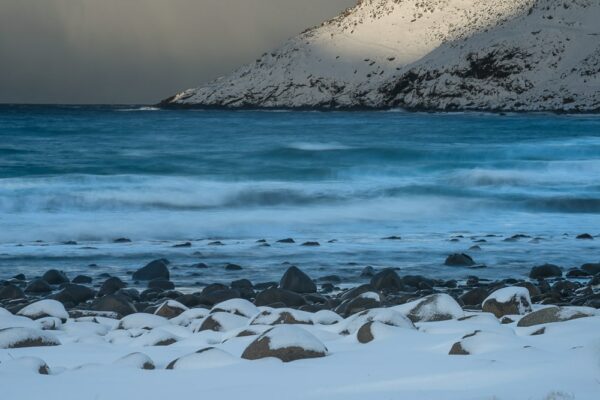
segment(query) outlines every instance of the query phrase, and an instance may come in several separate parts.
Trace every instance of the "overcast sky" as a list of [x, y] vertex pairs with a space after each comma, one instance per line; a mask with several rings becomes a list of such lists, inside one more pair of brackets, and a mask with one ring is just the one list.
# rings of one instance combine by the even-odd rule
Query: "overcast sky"
[[330, 17], [355, 4], [357, 0], [0, 0], [0, 103], [154, 103], [182, 89], [197, 86], [206, 81], [229, 72], [244, 63], [252, 61], [259, 55], [275, 47], [287, 38]]

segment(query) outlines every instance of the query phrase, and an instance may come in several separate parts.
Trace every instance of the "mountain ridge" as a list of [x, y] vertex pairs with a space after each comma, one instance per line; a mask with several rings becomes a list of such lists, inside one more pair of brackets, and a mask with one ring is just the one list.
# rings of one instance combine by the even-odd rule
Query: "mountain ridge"
[[[600, 108], [600, 87], [598, 67], [600, 58], [600, 29], [594, 21], [600, 20], [600, 3], [593, 0], [513, 0], [362, 0], [339, 15], [290, 39], [277, 49], [263, 55], [253, 63], [195, 89], [189, 89], [160, 102], [162, 107], [245, 109], [251, 108], [282, 109], [382, 109], [398, 107], [414, 110], [445, 110], [597, 112]], [[574, 61], [569, 63], [562, 58], [567, 56]]]

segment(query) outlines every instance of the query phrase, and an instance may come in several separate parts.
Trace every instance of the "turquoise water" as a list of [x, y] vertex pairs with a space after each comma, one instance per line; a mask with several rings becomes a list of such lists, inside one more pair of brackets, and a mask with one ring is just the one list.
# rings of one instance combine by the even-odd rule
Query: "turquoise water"
[[[178, 278], [183, 284], [198, 280], [230, 280], [235, 274], [224, 275], [220, 264], [233, 261], [248, 267], [237, 274], [263, 280], [277, 278], [286, 260], [313, 271], [313, 277], [338, 272], [349, 277], [366, 265], [397, 266], [407, 271], [445, 277], [465, 277], [470, 271], [445, 268], [441, 264], [446, 253], [466, 250], [483, 235], [494, 234], [473, 257], [489, 266], [477, 274], [492, 277], [519, 275], [538, 262], [556, 262], [566, 267], [600, 259], [597, 241], [577, 241], [573, 236], [583, 232], [600, 235], [600, 118], [596, 116], [437, 114], [390, 112], [351, 113], [287, 112], [166, 111], [142, 107], [0, 106], [0, 279], [20, 269], [34, 274], [55, 264], [74, 273], [89, 271], [88, 263], [96, 263], [121, 274], [156, 256], [167, 256], [184, 270]], [[275, 244], [269, 248], [256, 246], [255, 240], [265, 238], [270, 242], [286, 237], [318, 241], [323, 245], [316, 248]], [[186, 276], [185, 266], [200, 261], [216, 266], [199, 277]], [[543, 239], [536, 241], [503, 242], [504, 237], [522, 232]], [[112, 244], [116, 237], [130, 237], [131, 244]], [[171, 248], [180, 241], [191, 241], [192, 248]], [[391, 235], [403, 236], [401, 241], [380, 240]], [[219, 238], [226, 246], [206, 245]], [[448, 242], [449, 237], [462, 234], [459, 242]], [[76, 241], [78, 245], [64, 245], [64, 241]]]

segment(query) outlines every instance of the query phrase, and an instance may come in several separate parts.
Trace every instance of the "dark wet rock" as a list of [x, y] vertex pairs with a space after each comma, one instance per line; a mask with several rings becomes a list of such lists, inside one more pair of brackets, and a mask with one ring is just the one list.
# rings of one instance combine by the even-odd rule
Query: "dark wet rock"
[[169, 261], [165, 259], [158, 259], [149, 263], [144, 267], [139, 269], [133, 273], [132, 277], [134, 280], [147, 281], [159, 278], [169, 280], [170, 276], [168, 268]]
[[435, 281], [420, 275], [407, 275], [402, 277], [403, 284], [419, 289], [432, 289], [435, 285]]
[[586, 317], [593, 316], [593, 314], [583, 310], [569, 309], [553, 306], [535, 311], [528, 314], [521, 318], [517, 324], [518, 327], [528, 327], [542, 324], [566, 321]]
[[122, 237], [113, 240], [113, 243], [131, 243], [131, 240], [128, 238]]
[[195, 307], [201, 304], [202, 299], [201, 298], [201, 297], [194, 294], [185, 294], [174, 299], [174, 300], [188, 307]]
[[283, 303], [287, 307], [298, 307], [307, 304], [305, 300], [300, 294], [287, 290], [279, 288], [269, 288], [258, 293], [255, 300], [255, 305], [259, 306], [263, 306], [272, 305], [275, 303]]
[[522, 315], [531, 311], [531, 303], [528, 292], [523, 288], [512, 287], [508, 288], [504, 288], [494, 292], [483, 302], [482, 309], [483, 311], [492, 313], [498, 318], [508, 315]]
[[229, 288], [228, 286], [220, 283], [215, 283], [208, 285], [202, 290], [202, 294], [207, 294], [215, 291], [226, 290]]
[[[269, 330], [262, 334], [247, 347], [242, 354], [242, 358], [250, 360], [255, 360], [270, 357], [274, 357], [279, 359], [284, 362], [289, 362], [301, 359], [323, 357], [327, 355], [327, 348], [315, 337], [311, 334], [303, 330], [297, 332], [296, 329], [303, 329], [290, 325], [280, 325]], [[278, 346], [273, 350], [270, 345], [272, 338], [276, 338], [281, 334], [284, 341], [288, 335], [307, 337], [310, 342], [310, 348], [304, 348], [300, 345]]]
[[514, 320], [506, 316], [505, 316], [503, 317], [502, 317], [500, 321], [502, 325], [503, 324], [510, 324], [514, 322]]
[[207, 264], [201, 262], [192, 265], [192, 268], [203, 269], [207, 269], [209, 268]]
[[69, 280], [65, 274], [61, 271], [59, 271], [55, 269], [51, 269], [44, 273], [42, 277], [46, 282], [52, 285], [58, 285], [60, 284], [69, 282]]
[[25, 293], [48, 293], [52, 291], [52, 287], [43, 279], [35, 279], [29, 283], [25, 289]]
[[326, 282], [341, 283], [342, 281], [341, 277], [337, 275], [329, 275], [318, 278], [319, 283], [320, 282]]
[[472, 246], [468, 249], [471, 251], [478, 251], [482, 250], [480, 246], [479, 245], [476, 245]]
[[188, 309], [185, 305], [175, 301], [169, 300], [158, 306], [154, 313], [156, 315], [164, 317], [168, 319], [174, 318], [182, 313]]
[[91, 284], [92, 282], [92, 278], [88, 276], [84, 275], [77, 275], [72, 281], [72, 283], [79, 284]]
[[309, 247], [315, 247], [320, 246], [319, 242], [313, 241], [309, 241], [302, 243], [301, 247], [302, 246]]
[[92, 289], [86, 286], [81, 285], [72, 283], [64, 284], [62, 291], [58, 294], [62, 293], [70, 297], [74, 302], [76, 304], [82, 303], [92, 299], [96, 296], [96, 292]]
[[291, 244], [295, 243], [294, 239], [290, 238], [286, 238], [286, 239], [277, 240], [277, 243], [280, 243]]
[[581, 266], [580, 269], [590, 274], [591, 275], [595, 275], [600, 274], [600, 263], [586, 263]]
[[61, 243], [64, 245], [75, 245], [79, 244], [75, 241], [69, 240], [71, 241], [65, 241]]
[[172, 247], [175, 248], [187, 248], [192, 247], [192, 246], [191, 242], [184, 242], [186, 243], [181, 243], [173, 245]]
[[529, 276], [532, 279], [542, 279], [556, 277], [562, 277], [562, 272], [561, 268], [555, 265], [551, 264], [543, 264], [545, 265], [536, 266], [531, 269]]
[[20, 273], [16, 275], [11, 278], [17, 280], [22, 281], [26, 281], [26, 276], [22, 273]]
[[253, 289], [253, 285], [250, 280], [246, 279], [241, 279], [239, 280], [235, 280], [231, 282], [230, 286], [231, 288], [240, 290], [241, 289]]
[[593, 240], [593, 236], [587, 233], [583, 233], [576, 236], [576, 239], [585, 240]]
[[310, 279], [311, 278], [298, 268], [294, 266], [288, 268], [282, 277], [279, 286], [282, 289], [287, 290], [298, 293], [314, 293], [317, 291], [316, 284]]
[[241, 297], [240, 292], [236, 289], [231, 289], [227, 287], [221, 290], [216, 290], [210, 291], [206, 293], [203, 291], [200, 298], [202, 304], [213, 305], [220, 303], [224, 301]]
[[526, 288], [528, 290], [530, 297], [540, 296], [541, 292], [541, 291], [538, 286], [537, 286], [530, 282], [515, 282], [514, 285], [517, 286]]
[[321, 291], [325, 293], [330, 293], [334, 291], [335, 290], [335, 286], [331, 283], [325, 283], [321, 285]]
[[449, 352], [449, 355], [469, 355], [470, 353], [463, 348], [461, 342], [458, 342], [454, 343]]
[[367, 292], [362, 294], [361, 294], [354, 298], [345, 301], [336, 308], [335, 312], [345, 317], [370, 309], [381, 307], [382, 303], [382, 298], [378, 293], [372, 292]]
[[126, 316], [133, 313], [137, 312], [137, 310], [130, 300], [130, 299], [126, 297], [121, 295], [111, 294], [98, 299], [92, 304], [91, 309], [97, 311], [105, 311], [117, 313], [121, 316]]
[[148, 282], [148, 288], [153, 289], [170, 290], [175, 289], [175, 284], [169, 280], [158, 278], [159, 279], [154, 279]]
[[472, 266], [476, 264], [472, 257], [471, 258], [468, 254], [462, 253], [455, 253], [448, 256], [445, 261], [444, 264], [448, 266]]
[[361, 294], [375, 290], [373, 286], [370, 284], [364, 284], [350, 289], [345, 292], [340, 296], [340, 300], [343, 301], [349, 300], [354, 298], [360, 295]]
[[384, 240], [399, 240], [403, 239], [399, 236], [396, 236], [395, 235], [391, 236], [382, 238]]
[[110, 277], [104, 281], [100, 288], [98, 293], [98, 297], [101, 297], [107, 295], [116, 293], [119, 290], [126, 287], [126, 283], [123, 282], [120, 278], [116, 277]]
[[130, 300], [139, 301], [140, 299], [140, 294], [138, 290], [134, 288], [122, 288], [124, 289], [120, 289], [114, 294], [124, 296], [130, 299]]
[[231, 263], [230, 263], [225, 266], [225, 270], [230, 271], [238, 271], [244, 269], [239, 265]]
[[400, 291], [404, 289], [404, 284], [402, 280], [396, 272], [396, 271], [390, 268], [388, 268], [379, 272], [372, 277], [371, 282], [371, 286], [377, 290], [384, 291], [395, 292]]
[[0, 286], [0, 300], [5, 300], [20, 299], [25, 298], [25, 294], [21, 288], [15, 285], [9, 284], [4, 286]]
[[478, 287], [480, 288], [475, 288], [470, 290], [459, 297], [459, 298], [465, 306], [480, 306], [487, 297], [489, 293], [487, 289], [482, 287]]
[[590, 276], [591, 275], [587, 272], [583, 270], [575, 268], [572, 268], [574, 269], [570, 269], [566, 274], [566, 277], [569, 278], [586, 278]]
[[224, 242], [223, 244], [222, 242], [217, 240], [218, 241], [213, 241], [208, 243], [208, 245], [213, 246], [224, 246]]
[[370, 278], [374, 276], [375, 274], [375, 269], [371, 266], [366, 266], [361, 272], [360, 276], [364, 278]]

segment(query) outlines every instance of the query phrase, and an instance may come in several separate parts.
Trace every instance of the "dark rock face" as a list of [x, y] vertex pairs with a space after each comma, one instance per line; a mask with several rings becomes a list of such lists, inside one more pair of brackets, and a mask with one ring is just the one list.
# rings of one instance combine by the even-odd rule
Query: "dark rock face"
[[[248, 360], [255, 360], [268, 357], [274, 357], [279, 359], [284, 362], [289, 362], [301, 359], [316, 358], [326, 356], [326, 351], [315, 351], [296, 346], [286, 347], [275, 349], [270, 349], [270, 343], [271, 339], [267, 336], [263, 334], [249, 345], [244, 351], [241, 357]], [[267, 333], [271, 331], [270, 329]]]
[[576, 236], [576, 239], [585, 240], [593, 240], [593, 236], [587, 233], [583, 233], [585, 234], [580, 234]]
[[286, 239], [277, 240], [277, 243], [280, 243], [291, 244], [295, 243], [294, 239], [290, 238], [286, 238]]
[[94, 290], [85, 286], [71, 283], [67, 283], [69, 284], [64, 285], [61, 293], [63, 293], [71, 298], [75, 303], [75, 304], [84, 302], [94, 298], [96, 294]]
[[459, 298], [463, 303], [464, 305], [469, 306], [477, 306], [482, 304], [482, 303], [489, 294], [487, 288], [476, 288], [469, 291], [460, 296]]
[[562, 272], [561, 268], [555, 265], [551, 264], [543, 264], [545, 265], [536, 266], [531, 269], [529, 276], [532, 279], [542, 279], [556, 277], [562, 277]]
[[321, 245], [318, 242], [314, 241], [308, 241], [303, 243], [302, 242], [302, 246], [309, 247], [317, 247]]
[[92, 305], [91, 309], [95, 311], [107, 311], [114, 312], [122, 316], [126, 316], [133, 313], [137, 312], [136, 308], [130, 301], [127, 297], [120, 295], [111, 294], [98, 299]]
[[461, 342], [458, 342], [454, 343], [449, 352], [449, 355], [469, 355], [470, 353], [463, 348]]
[[52, 285], [58, 285], [60, 284], [69, 282], [69, 280], [65, 274], [64, 273], [64, 272], [53, 269], [51, 269], [44, 273], [42, 277], [46, 282]]
[[171, 281], [160, 278], [158, 278], [152, 280], [148, 282], [148, 288], [155, 289], [167, 290], [171, 290], [175, 289], [175, 284]]
[[123, 238], [118, 238], [113, 240], [113, 243], [129, 243], [132, 241], [128, 238], [127, 238], [121, 237]]
[[142, 268], [139, 269], [133, 273], [132, 277], [134, 280], [147, 281], [159, 278], [169, 280], [170, 276], [169, 271], [167, 265], [169, 264], [168, 260], [164, 259], [158, 259], [151, 262]]
[[107, 295], [116, 293], [119, 290], [126, 287], [126, 285], [120, 278], [116, 277], [110, 277], [103, 283], [98, 293], [98, 297], [101, 297]]
[[305, 299], [301, 295], [291, 291], [283, 289], [277, 288], [270, 288], [258, 293], [255, 300], [255, 305], [260, 306], [264, 306], [271, 305], [277, 303], [281, 303], [288, 307], [298, 307], [306, 304]]
[[586, 263], [581, 266], [580, 269], [590, 274], [591, 275], [595, 275], [600, 274], [600, 263]]
[[447, 257], [444, 264], [448, 266], [471, 266], [475, 265], [475, 262], [472, 257], [471, 258], [468, 254], [462, 253], [454, 253], [456, 254], [452, 254]]
[[404, 284], [402, 280], [394, 270], [390, 268], [381, 271], [373, 276], [371, 280], [371, 286], [377, 290], [395, 292], [400, 291], [404, 289]]
[[41, 279], [34, 279], [36, 280], [31, 281], [27, 287], [25, 288], [25, 292], [28, 293], [48, 293], [52, 291], [52, 287], [45, 280]]
[[8, 300], [25, 298], [25, 294], [22, 289], [15, 285], [9, 284], [4, 286], [0, 287], [0, 300]]
[[92, 282], [92, 278], [88, 276], [84, 275], [77, 275], [72, 281], [72, 283], [79, 284], [91, 284]]
[[291, 266], [293, 267], [288, 268], [282, 277], [279, 286], [282, 289], [287, 290], [298, 293], [315, 293], [317, 290], [316, 284], [311, 280], [309, 276], [295, 266]]

